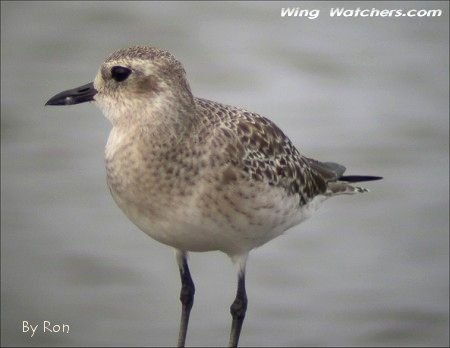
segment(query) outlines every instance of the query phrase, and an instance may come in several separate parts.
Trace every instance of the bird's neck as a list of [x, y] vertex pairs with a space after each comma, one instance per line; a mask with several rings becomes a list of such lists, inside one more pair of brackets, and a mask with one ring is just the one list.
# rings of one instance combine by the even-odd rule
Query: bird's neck
[[197, 117], [196, 106], [191, 95], [187, 98], [178, 98], [173, 96], [159, 95], [154, 98], [150, 101], [142, 100], [134, 104], [132, 109], [128, 110], [121, 110], [120, 117], [108, 117], [112, 123], [115, 129], [123, 131], [139, 128], [143, 129], [150, 136], [158, 138], [163, 142], [169, 141], [178, 140], [192, 133], [196, 128], [198, 121]]
[[[144, 176], [149, 175], [149, 168], [154, 167], [158, 168], [163, 167], [167, 161], [167, 156], [174, 156], [183, 151], [185, 144], [190, 142], [197, 132], [199, 122], [196, 118], [197, 113], [193, 104], [194, 110], [182, 105], [176, 106], [172, 105], [169, 111], [162, 108], [152, 109], [147, 107], [145, 113], [141, 112], [137, 115], [127, 115], [115, 120], [105, 148], [105, 156], [108, 175], [108, 182], [113, 186], [117, 184], [122, 187], [126, 187], [132, 182], [138, 181]], [[143, 163], [143, 166], [136, 166], [136, 163]], [[155, 187], [159, 186], [155, 182]], [[152, 179], [157, 181], [156, 177]]]

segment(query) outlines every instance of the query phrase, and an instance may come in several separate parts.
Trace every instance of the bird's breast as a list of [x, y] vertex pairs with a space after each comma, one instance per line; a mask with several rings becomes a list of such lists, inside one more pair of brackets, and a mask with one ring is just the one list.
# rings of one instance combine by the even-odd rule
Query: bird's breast
[[191, 197], [199, 170], [193, 164], [194, 159], [181, 151], [169, 141], [165, 141], [136, 130], [132, 131], [113, 128], [108, 140], [105, 151], [107, 182], [113, 196], [120, 208], [125, 211], [131, 207], [138, 210], [149, 218], [156, 218], [164, 216], [169, 209], [173, 210], [187, 201]]

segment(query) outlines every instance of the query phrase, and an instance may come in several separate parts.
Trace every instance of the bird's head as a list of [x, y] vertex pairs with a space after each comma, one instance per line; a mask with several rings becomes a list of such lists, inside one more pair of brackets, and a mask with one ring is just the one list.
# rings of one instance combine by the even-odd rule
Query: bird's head
[[185, 75], [185, 70], [179, 61], [174, 58], [172, 54], [164, 50], [148, 46], [137, 46], [119, 50], [110, 55], [101, 66], [93, 82], [73, 89], [67, 90], [56, 95], [49, 100], [45, 105], [70, 105], [93, 101], [98, 105], [108, 119], [114, 124], [126, 119], [136, 122], [136, 118], [148, 119], [174, 113], [175, 110], [182, 113], [193, 106], [193, 97]]

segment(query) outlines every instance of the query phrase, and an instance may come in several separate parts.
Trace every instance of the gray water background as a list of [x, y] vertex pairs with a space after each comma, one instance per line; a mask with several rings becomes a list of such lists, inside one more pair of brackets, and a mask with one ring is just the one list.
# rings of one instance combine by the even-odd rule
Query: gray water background
[[[366, 184], [372, 193], [328, 200], [312, 218], [250, 254], [247, 281], [249, 307], [241, 338], [242, 346], [446, 346], [449, 339], [449, 64], [448, 2], [318, 2], [314, 3], [260, 2], [221, 3], [201, 2], [1, 2], [1, 346], [168, 346], [176, 344], [180, 306], [178, 272], [172, 250], [141, 233], [115, 205], [106, 187], [103, 151], [111, 126], [94, 105], [43, 107], [46, 100], [57, 92], [90, 82], [104, 58], [116, 49], [136, 44], [150, 44], [167, 49], [183, 62], [195, 95], [243, 107], [269, 117], [279, 125], [304, 154], [323, 160], [332, 160], [346, 165], [349, 173], [382, 175], [385, 180]], [[226, 346], [230, 327], [229, 307], [235, 295], [235, 272], [227, 256], [217, 253], [191, 253], [190, 263], [197, 290], [187, 345]], [[330, 18], [326, 12], [337, 6], [386, 9], [443, 9], [441, 18]], [[70, 324], [70, 334], [22, 334], [23, 320], [42, 325], [43, 320]], [[318, 19], [280, 17], [283, 5], [322, 10]]]

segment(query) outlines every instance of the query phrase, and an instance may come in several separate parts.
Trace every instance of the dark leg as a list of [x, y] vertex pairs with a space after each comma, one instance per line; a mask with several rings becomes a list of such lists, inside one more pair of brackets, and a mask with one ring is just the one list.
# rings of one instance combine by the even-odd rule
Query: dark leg
[[186, 336], [188, 325], [191, 308], [192, 308], [194, 299], [195, 287], [191, 277], [187, 262], [187, 256], [186, 252], [177, 250], [177, 261], [179, 268], [182, 286], [181, 285], [180, 300], [182, 304], [182, 309], [180, 325], [178, 341], [178, 347], [184, 347], [185, 345]]
[[245, 287], [245, 267], [239, 271], [238, 278], [238, 284], [236, 297], [233, 303], [230, 308], [230, 310], [232, 317], [232, 326], [230, 336], [229, 347], [237, 347], [240, 334], [245, 316], [246, 311], [247, 307], [247, 297]]

